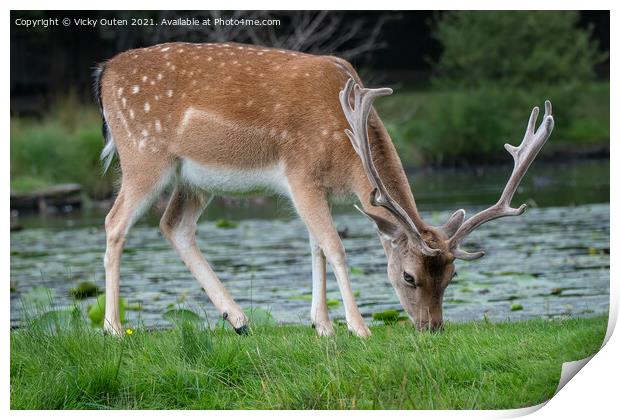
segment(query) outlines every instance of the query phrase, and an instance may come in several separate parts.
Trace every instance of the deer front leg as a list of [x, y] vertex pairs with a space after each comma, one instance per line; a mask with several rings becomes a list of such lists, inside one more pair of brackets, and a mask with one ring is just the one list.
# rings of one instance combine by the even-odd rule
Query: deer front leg
[[330, 336], [334, 334], [333, 327], [328, 313], [326, 289], [326, 259], [322, 250], [314, 237], [310, 234], [310, 244], [312, 256], [312, 296], [311, 321], [319, 336]]
[[161, 231], [172, 244], [187, 267], [206, 292], [210, 299], [222, 315], [233, 327], [238, 334], [246, 334], [248, 320], [242, 309], [232, 298], [202, 254], [196, 243], [195, 237], [196, 223], [207, 204], [206, 194], [194, 191], [183, 190], [178, 185], [174, 191], [160, 223]]
[[293, 202], [300, 216], [307, 226], [310, 232], [332, 267], [336, 277], [344, 305], [346, 318], [349, 330], [361, 337], [367, 337], [371, 335], [370, 331], [366, 325], [358, 309], [350, 283], [346, 261], [345, 251], [336, 229], [333, 224], [325, 192], [312, 187], [312, 182], [294, 181], [290, 181]]

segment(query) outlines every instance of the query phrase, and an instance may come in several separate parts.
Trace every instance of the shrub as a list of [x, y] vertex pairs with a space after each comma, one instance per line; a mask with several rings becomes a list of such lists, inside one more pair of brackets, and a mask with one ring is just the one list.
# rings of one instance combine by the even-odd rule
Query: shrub
[[490, 82], [508, 86], [530, 87], [539, 84], [555, 84], [591, 81], [594, 77], [594, 67], [608, 56], [599, 52], [597, 42], [591, 38], [591, 28], [585, 29], [578, 28], [579, 13], [575, 11], [455, 11], [442, 14], [435, 22], [434, 35], [443, 47], [442, 55], [436, 65], [437, 81], [440, 85], [468, 87], [480, 86]]
[[605, 83], [591, 83], [544, 86], [533, 88], [503, 87], [495, 85], [473, 88], [436, 89], [429, 92], [401, 92], [377, 105], [405, 163], [450, 163], [499, 161], [509, 163], [510, 158], [503, 148], [503, 143], [520, 144], [531, 109], [536, 105], [542, 108], [545, 99], [550, 99], [553, 103], [556, 126], [551, 139], [541, 153], [548, 154], [564, 149], [594, 145], [604, 145], [609, 143], [609, 85]]

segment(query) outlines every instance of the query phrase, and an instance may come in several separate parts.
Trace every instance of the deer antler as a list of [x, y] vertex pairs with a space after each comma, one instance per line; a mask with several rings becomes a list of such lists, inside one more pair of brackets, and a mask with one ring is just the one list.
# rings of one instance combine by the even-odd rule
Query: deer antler
[[[400, 223], [412, 242], [419, 243], [421, 251], [426, 255], [431, 256], [437, 255], [440, 251], [429, 247], [422, 238], [419, 230], [406, 212], [389, 194], [381, 179], [373, 162], [368, 135], [367, 121], [375, 98], [392, 94], [392, 89], [388, 88], [372, 89], [362, 88], [350, 78], [339, 95], [342, 108], [351, 129], [344, 130], [354, 149], [361, 159], [362, 164], [370, 182], [374, 188], [370, 196], [370, 201], [373, 206], [381, 206], [388, 210]], [[354, 108], [348, 103], [352, 88], [354, 93]]]
[[526, 203], [517, 208], [510, 207], [511, 201], [524, 175], [540, 150], [550, 136], [554, 126], [551, 101], [546, 100], [545, 105], [545, 113], [541, 125], [536, 130], [536, 124], [539, 111], [538, 107], [533, 107], [522, 143], [517, 147], [507, 144], [503, 147], [514, 157], [514, 168], [498, 202], [494, 205], [480, 212], [466, 220], [449, 239], [449, 246], [455, 258], [471, 260], [485, 256], [483, 251], [469, 253], [459, 248], [460, 244], [466, 236], [482, 224], [494, 219], [507, 216], [519, 216], [526, 210]]

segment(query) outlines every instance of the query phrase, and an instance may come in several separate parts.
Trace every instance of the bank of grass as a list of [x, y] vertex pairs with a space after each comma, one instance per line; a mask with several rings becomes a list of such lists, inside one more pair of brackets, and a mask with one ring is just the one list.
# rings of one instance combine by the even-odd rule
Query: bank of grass
[[531, 406], [551, 398], [557, 386], [563, 362], [588, 357], [599, 349], [606, 330], [607, 316], [557, 321], [536, 320], [497, 324], [485, 322], [449, 323], [442, 334], [417, 333], [408, 325], [374, 326], [372, 339], [362, 340], [351, 336], [340, 326], [334, 339], [317, 338], [309, 327], [295, 326], [259, 327], [249, 336], [239, 337], [229, 330], [205, 331], [187, 327], [157, 332], [136, 331], [120, 340], [87, 328], [52, 336], [32, 327], [11, 332], [11, 408], [16, 409], [91, 409], [95, 408], [156, 409], [182, 408], [201, 409], [362, 409], [398, 408], [413, 409], [499, 409]]
[[50, 112], [42, 118], [22, 117], [12, 117], [10, 130], [11, 192], [30, 192], [60, 183], [81, 183], [90, 196], [99, 197], [109, 194], [112, 188], [112, 174], [103, 177], [99, 160], [99, 155], [103, 146], [103, 140], [101, 132], [101, 121], [97, 110], [94, 106], [84, 105], [71, 95], [52, 106]]

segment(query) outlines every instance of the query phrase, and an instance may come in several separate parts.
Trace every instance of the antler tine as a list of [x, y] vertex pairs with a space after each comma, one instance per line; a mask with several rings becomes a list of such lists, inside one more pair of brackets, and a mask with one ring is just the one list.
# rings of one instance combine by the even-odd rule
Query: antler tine
[[512, 199], [523, 177], [552, 132], [554, 125], [551, 102], [547, 100], [545, 104], [545, 113], [541, 125], [536, 129], [536, 123], [539, 111], [538, 107], [533, 107], [523, 139], [518, 148], [506, 143], [504, 147], [512, 156], [514, 160], [514, 167], [511, 175], [497, 203], [471, 217], [464, 222], [449, 240], [454, 257], [467, 260], [483, 257], [484, 252], [470, 253], [460, 250], [459, 245], [466, 236], [482, 224], [500, 217], [521, 215], [528, 207], [524, 204], [517, 208], [509, 207]]
[[[400, 223], [411, 240], [419, 243], [423, 253], [430, 256], [437, 255], [440, 251], [429, 247], [423, 240], [419, 231], [407, 213], [397, 202], [392, 199], [383, 183], [373, 162], [369, 140], [367, 123], [374, 99], [380, 96], [384, 96], [392, 94], [392, 89], [388, 88], [372, 89], [362, 88], [350, 78], [339, 95], [343, 111], [351, 129], [346, 129], [345, 132], [361, 161], [370, 182], [374, 187], [370, 199], [372, 205], [386, 208]], [[348, 100], [353, 89], [353, 95], [354, 108], [352, 108]]]

